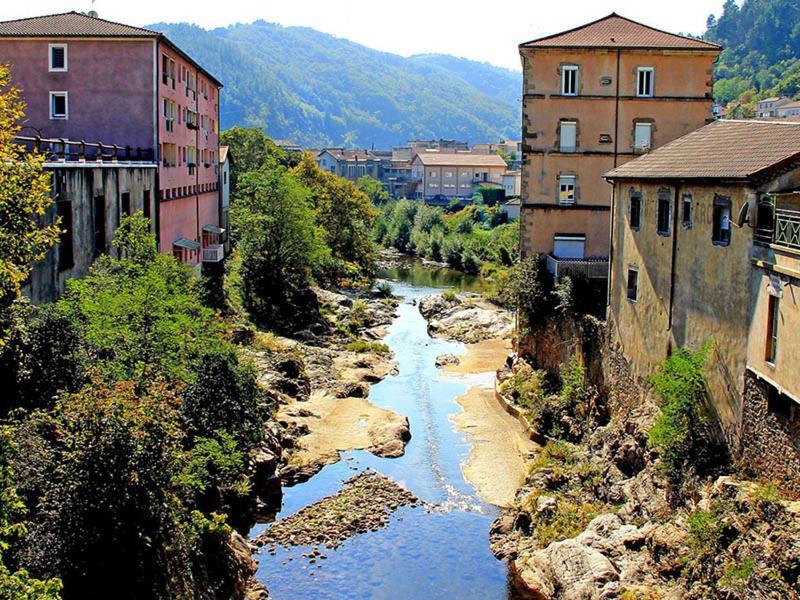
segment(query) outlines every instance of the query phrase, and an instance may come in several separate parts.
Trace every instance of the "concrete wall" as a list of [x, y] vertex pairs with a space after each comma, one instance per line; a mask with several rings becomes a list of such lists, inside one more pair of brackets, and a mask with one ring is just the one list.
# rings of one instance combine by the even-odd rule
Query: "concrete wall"
[[[557, 180], [560, 173], [577, 175], [578, 197], [575, 204], [610, 206], [611, 190], [602, 177], [603, 173], [638, 156], [634, 146], [634, 128], [637, 121], [652, 123], [651, 147], [655, 148], [699, 128], [711, 119], [712, 70], [716, 52], [637, 51], [625, 50], [620, 53], [618, 78], [616, 51], [597, 49], [522, 49], [523, 67], [523, 136], [522, 199], [525, 204], [557, 204]], [[576, 231], [576, 213], [568, 207], [545, 211], [542, 207], [522, 211], [524, 234], [521, 249], [524, 254], [551, 252], [553, 245], [552, 232], [585, 233], [592, 255], [607, 255], [609, 222], [608, 213], [596, 212], [583, 215], [579, 218], [586, 230]], [[636, 98], [637, 68], [641, 66], [654, 67], [654, 97]], [[578, 97], [561, 96], [561, 71], [565, 65], [579, 66]], [[561, 152], [559, 134], [561, 120], [577, 121], [577, 146], [574, 152]]]
[[[74, 139], [150, 149], [155, 147], [154, 112], [154, 76], [153, 69], [155, 40], [93, 39], [55, 38], [48, 39], [0, 39], [0, 63], [10, 63], [13, 84], [21, 89], [26, 105], [26, 115], [22, 135]], [[49, 51], [47, 46], [52, 43], [67, 43], [67, 72], [49, 72]], [[68, 91], [68, 119], [51, 120], [49, 91]]]
[[[103, 197], [104, 215], [104, 237], [107, 250], [114, 253], [111, 243], [122, 213], [122, 193], [129, 193], [131, 213], [139, 210], [154, 216], [156, 208], [156, 165], [150, 167], [106, 166], [91, 167], [61, 166], [46, 169], [52, 174], [52, 196], [55, 204], [49, 208], [46, 219], [53, 221], [58, 213], [58, 203], [69, 203], [64, 208], [69, 207], [72, 221], [72, 266], [63, 270], [59, 269], [60, 255], [66, 250], [60, 243], [48, 252], [45, 258], [34, 266], [30, 281], [24, 292], [36, 304], [53, 301], [64, 291], [67, 279], [84, 277], [99, 251], [95, 244], [95, 197]], [[149, 208], [144, 205], [146, 192], [149, 192], [150, 203]]]
[[412, 178], [415, 174], [421, 178], [421, 182], [417, 190], [424, 198], [440, 195], [448, 197], [471, 197], [475, 189], [481, 186], [482, 181], [476, 183], [475, 176], [482, 178], [482, 173], [487, 173], [487, 182], [502, 185], [505, 167], [474, 166], [425, 166], [419, 159], [415, 159], [412, 164]]
[[[756, 191], [743, 185], [717, 185], [712, 183], [678, 186], [672, 182], [656, 183], [618, 182], [615, 191], [609, 319], [613, 321], [620, 348], [636, 376], [645, 377], [678, 346], [697, 349], [710, 340], [714, 340], [714, 348], [709, 358], [707, 377], [712, 402], [723, 424], [724, 433], [732, 445], [738, 444], [741, 420], [741, 400], [750, 314], [750, 263], [752, 251], [752, 230], [732, 228], [730, 245], [723, 246], [712, 244], [712, 213], [715, 194], [730, 197], [734, 216], [744, 202], [755, 202]], [[656, 230], [657, 199], [660, 190], [667, 190], [672, 206], [670, 236], [659, 235]], [[629, 225], [629, 198], [631, 189], [641, 193], [643, 200], [640, 231], [633, 231]], [[628, 266], [639, 267], [638, 299], [633, 303], [626, 298]], [[680, 204], [683, 193], [692, 193], [693, 211], [692, 226], [686, 229], [681, 223]], [[676, 196], [678, 203], [677, 224], [675, 217]]]

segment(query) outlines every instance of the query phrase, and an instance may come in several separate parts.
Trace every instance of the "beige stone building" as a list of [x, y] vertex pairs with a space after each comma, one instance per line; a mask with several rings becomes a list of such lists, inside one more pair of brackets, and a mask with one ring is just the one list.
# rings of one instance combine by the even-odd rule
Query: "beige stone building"
[[714, 44], [665, 32], [613, 14], [572, 30], [524, 43], [519, 46], [524, 73], [521, 247], [523, 254], [544, 253], [551, 255], [550, 263], [557, 267], [558, 258], [574, 260], [592, 257], [604, 261], [608, 255], [611, 189], [602, 177], [607, 171], [706, 124], [711, 118], [713, 64], [721, 49]]
[[800, 339], [800, 197], [800, 126], [799, 122], [719, 121], [711, 124], [606, 174], [613, 183], [611, 263], [608, 319], [613, 339], [637, 376], [646, 378], [676, 347], [698, 348], [713, 339], [707, 374], [710, 399], [723, 425], [724, 437], [735, 455], [744, 455], [768, 477], [785, 480], [800, 493]]

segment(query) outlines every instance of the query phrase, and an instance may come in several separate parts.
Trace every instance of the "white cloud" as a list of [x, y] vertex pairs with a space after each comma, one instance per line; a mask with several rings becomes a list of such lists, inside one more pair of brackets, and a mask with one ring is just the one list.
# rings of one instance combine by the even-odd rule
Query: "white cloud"
[[[706, 19], [710, 13], [720, 14], [723, 0], [615, 0], [564, 0], [560, 2], [540, 0], [489, 2], [485, 0], [405, 0], [401, 2], [380, 2], [313, 0], [228, 0], [221, 2], [142, 0], [97, 0], [95, 8], [103, 18], [139, 25], [161, 21], [171, 22], [186, 21], [208, 28], [261, 19], [289, 26], [306, 26], [360, 43], [373, 48], [406, 56], [419, 53], [446, 53], [516, 69], [520, 66], [516, 46], [521, 42], [571, 28], [614, 12], [668, 31], [699, 34], [705, 30]], [[0, 8], [0, 20], [75, 10], [90, 10], [90, 0], [36, 0], [26, 3], [14, 3], [4, 0]]]

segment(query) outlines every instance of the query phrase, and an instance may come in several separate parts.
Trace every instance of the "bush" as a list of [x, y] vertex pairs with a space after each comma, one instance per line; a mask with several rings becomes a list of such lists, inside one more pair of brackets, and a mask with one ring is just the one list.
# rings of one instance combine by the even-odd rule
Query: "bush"
[[458, 297], [457, 292], [451, 288], [446, 290], [442, 291], [441, 295], [443, 299], [449, 303], [457, 302]]
[[657, 368], [657, 372], [649, 378], [654, 394], [661, 400], [661, 412], [648, 433], [649, 444], [657, 449], [662, 459], [662, 465], [673, 484], [680, 485], [690, 473], [706, 471], [720, 462], [720, 456], [725, 456], [715, 440], [711, 422], [706, 403], [706, 389], [704, 371], [707, 357], [713, 345], [709, 342], [696, 352], [683, 348], [678, 349]]
[[382, 281], [377, 284], [376, 289], [376, 293], [378, 297], [385, 298], [392, 298], [394, 295], [392, 285], [386, 281]]
[[197, 438], [213, 438], [220, 431], [230, 434], [236, 442], [239, 449], [246, 452], [256, 448], [261, 441], [263, 426], [267, 417], [266, 410], [259, 402], [259, 393], [254, 370], [249, 366], [240, 365], [234, 353], [230, 351], [205, 354], [198, 362], [194, 369], [194, 381], [183, 390], [180, 414], [190, 444]]
[[359, 353], [389, 354], [391, 351], [388, 345], [380, 342], [360, 340], [356, 340], [347, 344], [344, 348], [348, 351]]

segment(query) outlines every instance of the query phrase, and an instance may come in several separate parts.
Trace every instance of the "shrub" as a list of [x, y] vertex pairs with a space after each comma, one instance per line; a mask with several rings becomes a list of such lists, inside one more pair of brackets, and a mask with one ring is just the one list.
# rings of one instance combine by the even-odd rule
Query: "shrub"
[[392, 286], [389, 282], [385, 281], [380, 281], [376, 286], [376, 293], [378, 297], [385, 298], [392, 298], [394, 295]]
[[279, 336], [272, 332], [256, 331], [253, 334], [251, 345], [254, 350], [275, 353], [285, 351], [288, 347], [284, 341]]
[[754, 573], [755, 561], [751, 556], [739, 561], [732, 561], [726, 566], [724, 575], [718, 582], [718, 587], [727, 590], [741, 594], [747, 590], [749, 582]]
[[344, 348], [348, 351], [359, 353], [368, 353], [387, 354], [391, 351], [388, 345], [380, 342], [360, 340], [356, 340], [347, 344]]
[[559, 497], [556, 509], [552, 514], [547, 514], [537, 520], [534, 536], [540, 548], [544, 548], [554, 542], [572, 538], [583, 532], [591, 520], [603, 512], [607, 507], [601, 502], [583, 502], [565, 497]]
[[685, 540], [690, 559], [701, 562], [714, 557], [720, 552], [724, 532], [724, 528], [719, 516], [714, 512], [702, 510], [698, 510], [691, 513], [687, 519], [688, 534]]
[[553, 291], [553, 279], [546, 267], [546, 258], [542, 255], [535, 255], [522, 260], [512, 271], [509, 283], [509, 289], [501, 293], [514, 301], [524, 322], [529, 326], [533, 326], [542, 322], [551, 314], [554, 306]]
[[658, 367], [657, 372], [649, 378], [655, 394], [661, 401], [661, 412], [648, 433], [649, 444], [658, 450], [665, 470], [673, 483], [680, 484], [685, 478], [689, 469], [704, 471], [719, 460], [718, 447], [714, 440], [706, 404], [706, 392], [704, 370], [708, 354], [713, 345], [709, 342], [695, 353], [685, 348], [678, 349]]
[[450, 289], [446, 289], [441, 294], [442, 298], [449, 303], [456, 302], [458, 298], [456, 290]]

